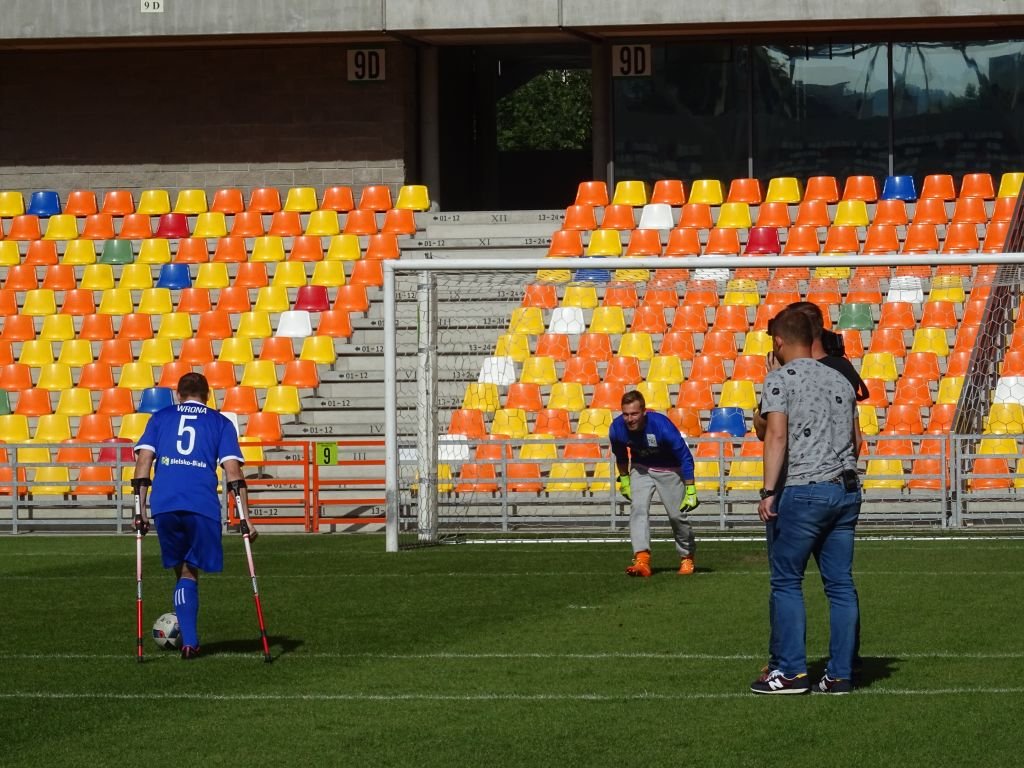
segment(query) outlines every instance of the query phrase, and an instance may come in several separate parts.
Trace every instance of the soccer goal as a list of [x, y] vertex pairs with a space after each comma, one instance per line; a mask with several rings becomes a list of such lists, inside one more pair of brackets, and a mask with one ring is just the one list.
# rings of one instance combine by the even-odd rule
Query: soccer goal
[[[865, 490], [864, 525], [941, 527], [1024, 522], [1024, 508], [1017, 496], [1024, 483], [1017, 461], [1024, 425], [1024, 322], [1019, 322], [1022, 254], [1015, 253], [959, 254], [524, 259], [508, 262], [480, 259], [387, 261], [384, 290], [388, 550], [452, 540], [528, 538], [614, 538], [628, 536], [628, 506], [615, 493], [615, 471], [606, 436], [624, 390], [640, 389], [651, 409], [665, 412], [679, 426], [695, 456], [701, 505], [692, 517], [696, 525], [717, 530], [757, 529], [756, 501], [761, 481], [761, 448], [750, 426], [771, 347], [766, 321], [792, 300], [813, 301], [869, 386], [870, 396], [857, 410], [866, 445], [860, 461]], [[668, 524], [655, 501], [651, 524]]]

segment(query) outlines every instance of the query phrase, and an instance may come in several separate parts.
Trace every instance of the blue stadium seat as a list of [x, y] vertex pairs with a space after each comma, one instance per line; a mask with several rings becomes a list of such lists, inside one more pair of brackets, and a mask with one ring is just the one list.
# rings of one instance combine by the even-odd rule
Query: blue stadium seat
[[47, 191], [39, 191], [33, 192], [30, 199], [30, 203], [26, 212], [27, 214], [37, 216], [41, 218], [47, 218], [52, 215], [56, 215], [62, 212], [59, 196], [56, 191], [49, 190]]
[[743, 437], [747, 431], [743, 409], [738, 407], [721, 407], [712, 409], [707, 432], [712, 433], [727, 433], [737, 437]]
[[588, 282], [595, 282], [606, 283], [611, 281], [611, 274], [609, 270], [605, 269], [581, 269], [575, 271], [574, 278], [575, 281]]
[[152, 387], [147, 389], [143, 390], [140, 404], [138, 408], [138, 412], [143, 413], [155, 413], [164, 408], [174, 405], [172, 388], [164, 387]]
[[885, 180], [881, 196], [881, 200], [902, 200], [908, 202], [917, 201], [917, 195], [914, 181], [912, 176], [888, 176]]
[[166, 288], [172, 290], [178, 290], [191, 287], [192, 283], [188, 265], [183, 263], [170, 263], [162, 265], [156, 287], [161, 288]]

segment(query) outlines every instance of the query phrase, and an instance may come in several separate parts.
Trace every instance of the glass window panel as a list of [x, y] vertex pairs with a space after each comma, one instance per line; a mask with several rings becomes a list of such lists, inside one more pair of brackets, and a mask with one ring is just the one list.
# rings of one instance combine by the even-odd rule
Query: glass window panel
[[926, 174], [1019, 171], [1024, 165], [1024, 121], [1021, 116], [1024, 105], [1024, 40], [940, 43], [933, 42], [893, 43], [895, 173], [912, 174], [920, 178]]
[[614, 78], [612, 87], [615, 173], [616, 179], [713, 178], [728, 179], [747, 176], [748, 133], [747, 83], [748, 79], [746, 48], [722, 44], [657, 45], [652, 45], [653, 74], [649, 77]]
[[816, 45], [778, 45], [752, 46], [754, 125], [754, 172], [757, 177], [833, 175], [841, 179], [854, 174], [885, 176], [888, 172], [888, 66], [886, 44], [833, 44]]

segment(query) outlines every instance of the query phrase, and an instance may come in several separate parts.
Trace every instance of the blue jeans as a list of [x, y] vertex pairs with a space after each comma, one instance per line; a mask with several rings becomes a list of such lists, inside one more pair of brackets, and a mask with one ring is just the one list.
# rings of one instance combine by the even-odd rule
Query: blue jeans
[[818, 562], [824, 587], [830, 606], [830, 658], [826, 672], [833, 678], [851, 679], [859, 606], [852, 575], [855, 528], [860, 511], [861, 495], [859, 491], [847, 492], [841, 484], [826, 483], [784, 487], [777, 502], [778, 517], [773, 521], [769, 534], [772, 538], [769, 553], [771, 580], [770, 615], [771, 625], [770, 653], [777, 656], [778, 667], [787, 677], [806, 672], [806, 616], [802, 588], [802, 583], [809, 558], [814, 555]]

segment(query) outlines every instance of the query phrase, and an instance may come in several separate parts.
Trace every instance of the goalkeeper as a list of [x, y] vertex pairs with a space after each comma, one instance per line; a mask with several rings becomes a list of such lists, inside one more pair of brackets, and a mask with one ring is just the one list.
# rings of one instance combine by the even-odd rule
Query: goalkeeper
[[678, 573], [687, 576], [694, 572], [694, 534], [685, 514], [699, 505], [694, 480], [694, 461], [691, 453], [678, 429], [665, 415], [648, 410], [643, 396], [639, 391], [629, 391], [622, 397], [621, 415], [615, 418], [610, 427], [609, 436], [618, 471], [618, 491], [631, 503], [630, 534], [634, 557], [633, 563], [625, 571], [630, 576], [651, 577], [649, 508], [655, 489], [667, 510], [681, 562]]

